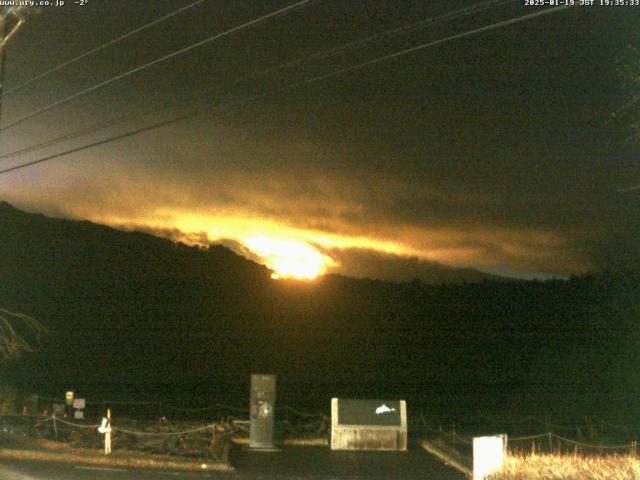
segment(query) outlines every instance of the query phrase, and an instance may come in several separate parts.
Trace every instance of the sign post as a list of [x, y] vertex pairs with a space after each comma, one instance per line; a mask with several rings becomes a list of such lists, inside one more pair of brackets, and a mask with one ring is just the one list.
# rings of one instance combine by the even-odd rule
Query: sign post
[[104, 449], [105, 455], [109, 455], [111, 452], [111, 412], [109, 408], [107, 411], [107, 417], [103, 417], [101, 425], [98, 428], [98, 432], [105, 435], [104, 444]]
[[74, 398], [73, 402], [74, 414], [74, 418], [77, 419], [84, 419], [84, 411], [85, 405], [86, 403], [84, 398]]
[[65, 416], [71, 417], [73, 414], [74, 392], [72, 391], [67, 391], [65, 394]]
[[253, 374], [251, 378], [250, 417], [250, 448], [255, 449], [274, 449], [274, 434], [276, 387], [276, 375], [263, 375]]

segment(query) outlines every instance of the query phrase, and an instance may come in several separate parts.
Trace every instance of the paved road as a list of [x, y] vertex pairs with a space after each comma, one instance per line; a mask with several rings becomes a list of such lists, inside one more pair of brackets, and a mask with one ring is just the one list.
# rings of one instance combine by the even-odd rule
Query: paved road
[[[165, 479], [186, 480], [194, 480], [219, 479], [236, 480], [231, 474], [226, 475], [205, 473], [187, 473], [167, 471], [145, 470], [76, 465], [63, 463], [9, 460], [3, 459], [0, 464], [0, 479], [5, 480], [161, 480]], [[9, 473], [4, 472], [3, 467], [9, 468]]]
[[462, 474], [445, 466], [423, 450], [411, 450], [407, 452], [333, 452], [325, 447], [289, 447], [279, 452], [255, 452], [237, 448], [230, 456], [237, 471], [230, 473], [187, 473], [167, 471], [93, 467], [79, 465], [25, 461], [2, 460], [2, 464], [25, 477], [16, 476], [15, 480], [158, 480], [166, 479], [203, 480], [207, 479], [226, 480], [389, 480], [397, 479], [408, 480], [466, 480]]
[[406, 452], [364, 452], [332, 451], [326, 447], [289, 447], [280, 452], [254, 452], [243, 450], [235, 452], [232, 456], [232, 461], [238, 472], [248, 479], [257, 479], [292, 480], [296, 479], [331, 480], [390, 480], [394, 479], [409, 480], [466, 480], [465, 476], [441, 463], [431, 455], [420, 449], [413, 449]]

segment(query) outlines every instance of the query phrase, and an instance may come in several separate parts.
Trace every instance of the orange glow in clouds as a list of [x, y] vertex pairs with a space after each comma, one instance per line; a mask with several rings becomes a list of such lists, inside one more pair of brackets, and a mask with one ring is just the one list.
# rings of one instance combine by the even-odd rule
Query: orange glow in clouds
[[291, 278], [303, 280], [311, 280], [326, 272], [326, 270], [334, 264], [333, 260], [305, 242], [290, 240], [282, 240], [259, 236], [245, 239], [243, 243], [254, 253], [262, 258], [267, 266], [274, 271], [272, 277], [276, 279], [281, 278]]

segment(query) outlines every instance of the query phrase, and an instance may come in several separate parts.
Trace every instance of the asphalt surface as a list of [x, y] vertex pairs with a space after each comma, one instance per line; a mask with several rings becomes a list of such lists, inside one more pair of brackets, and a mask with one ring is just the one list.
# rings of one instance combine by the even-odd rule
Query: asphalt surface
[[31, 461], [3, 460], [0, 463], [14, 473], [2, 475], [2, 480], [140, 480], [179, 479], [190, 480], [203, 479], [232, 480], [366, 480], [418, 479], [423, 480], [466, 480], [462, 474], [444, 465], [428, 453], [418, 449], [411, 450], [407, 452], [333, 452], [326, 447], [286, 447], [282, 451], [270, 452], [257, 452], [239, 448], [231, 452], [231, 461], [237, 471], [231, 473], [211, 472], [183, 472], [152, 470], [142, 470]]

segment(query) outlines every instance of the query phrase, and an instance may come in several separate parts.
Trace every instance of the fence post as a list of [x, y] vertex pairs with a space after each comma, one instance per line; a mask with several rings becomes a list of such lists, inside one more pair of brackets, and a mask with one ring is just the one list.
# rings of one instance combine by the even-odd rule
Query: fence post
[[632, 442], [631, 455], [635, 457], [637, 454], [637, 441], [633, 440]]
[[58, 431], [56, 417], [54, 413], [52, 416], [54, 428], [54, 431], [56, 440], [58, 440]]
[[216, 457], [217, 447], [217, 442], [216, 425], [214, 424], [212, 425], [211, 448], [212, 454], [215, 458]]
[[548, 432], [548, 436], [549, 448], [549, 453], [551, 454], [553, 453], [552, 446], [552, 433], [550, 432]]

